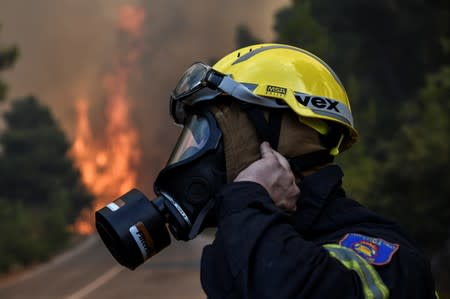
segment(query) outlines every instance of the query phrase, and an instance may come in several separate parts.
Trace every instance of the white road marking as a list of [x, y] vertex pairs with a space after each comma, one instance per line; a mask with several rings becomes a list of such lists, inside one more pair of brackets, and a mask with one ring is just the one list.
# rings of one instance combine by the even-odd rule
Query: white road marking
[[64, 299], [80, 299], [84, 298], [89, 294], [108, 282], [112, 279], [124, 269], [123, 267], [119, 266], [114, 266], [108, 271], [99, 277], [95, 280], [85, 286], [74, 293], [70, 295], [65, 297]]
[[98, 237], [94, 235], [90, 236], [83, 242], [76, 247], [71, 250], [67, 251], [62, 254], [57, 256], [48, 262], [35, 269], [25, 273], [22, 275], [12, 280], [7, 280], [2, 283], [0, 283], [0, 287], [4, 287], [12, 285], [22, 281], [30, 279], [61, 264], [81, 254], [85, 251], [89, 249], [100, 240]]

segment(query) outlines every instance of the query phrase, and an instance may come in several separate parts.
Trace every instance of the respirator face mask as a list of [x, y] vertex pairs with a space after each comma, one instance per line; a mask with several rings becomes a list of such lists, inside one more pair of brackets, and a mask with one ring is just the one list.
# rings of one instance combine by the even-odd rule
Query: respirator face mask
[[222, 134], [212, 113], [203, 107], [188, 115], [184, 123], [184, 127], [174, 148], [165, 168], [161, 170], [154, 184], [154, 191], [158, 197], [151, 201], [141, 192], [135, 188], [96, 212], [96, 228], [101, 238], [111, 253], [118, 262], [129, 269], [134, 269], [170, 244], [170, 235], [168, 229], [177, 240], [191, 240], [207, 226], [214, 226], [215, 218], [213, 214], [214, 201], [214, 194], [226, 183], [225, 162]]

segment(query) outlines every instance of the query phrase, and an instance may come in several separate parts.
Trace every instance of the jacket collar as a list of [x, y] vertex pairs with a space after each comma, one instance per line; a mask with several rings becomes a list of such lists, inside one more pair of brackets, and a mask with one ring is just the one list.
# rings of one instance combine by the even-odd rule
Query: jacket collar
[[340, 167], [336, 165], [332, 165], [325, 167], [310, 175], [305, 177], [300, 184], [300, 195], [297, 204], [298, 207], [296, 212], [290, 216], [290, 221], [297, 231], [301, 233], [307, 233], [310, 228], [321, 212], [324, 208], [331, 195], [341, 184], [343, 173]]

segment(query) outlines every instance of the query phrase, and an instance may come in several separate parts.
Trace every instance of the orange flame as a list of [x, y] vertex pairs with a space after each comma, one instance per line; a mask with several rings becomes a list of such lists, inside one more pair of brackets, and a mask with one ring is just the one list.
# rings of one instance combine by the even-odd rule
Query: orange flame
[[94, 139], [89, 119], [88, 99], [84, 98], [79, 99], [76, 103], [77, 121], [76, 134], [71, 153], [81, 173], [81, 179], [94, 196], [95, 200], [91, 208], [83, 210], [73, 228], [77, 232], [81, 234], [91, 234], [94, 230], [94, 212], [131, 189], [136, 185], [137, 175], [136, 167], [141, 155], [138, 132], [131, 122], [129, 114], [129, 106], [130, 100], [128, 84], [132, 69], [141, 52], [142, 46], [141, 40], [145, 13], [142, 7], [127, 5], [120, 8], [118, 29], [127, 35], [133, 47], [126, 52], [120, 54], [112, 70], [103, 79], [103, 87], [107, 97], [105, 113], [105, 125], [102, 136]]
[[142, 36], [143, 30], [143, 24], [145, 20], [145, 11], [141, 7], [132, 5], [126, 5], [121, 7], [119, 11], [119, 23], [118, 25], [121, 30], [130, 34], [134, 38], [138, 38]]

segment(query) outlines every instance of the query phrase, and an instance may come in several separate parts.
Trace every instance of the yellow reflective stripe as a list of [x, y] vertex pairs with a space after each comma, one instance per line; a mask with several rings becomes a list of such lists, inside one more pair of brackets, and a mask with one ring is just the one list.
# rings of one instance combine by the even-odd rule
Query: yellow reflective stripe
[[322, 247], [328, 250], [329, 254], [336, 259], [348, 269], [357, 272], [363, 287], [363, 291], [366, 299], [384, 299], [389, 298], [389, 290], [383, 282], [374, 268], [361, 257], [352, 250], [348, 248], [335, 244], [327, 244]]
[[440, 299], [437, 291], [435, 291], [435, 297], [438, 299]]

